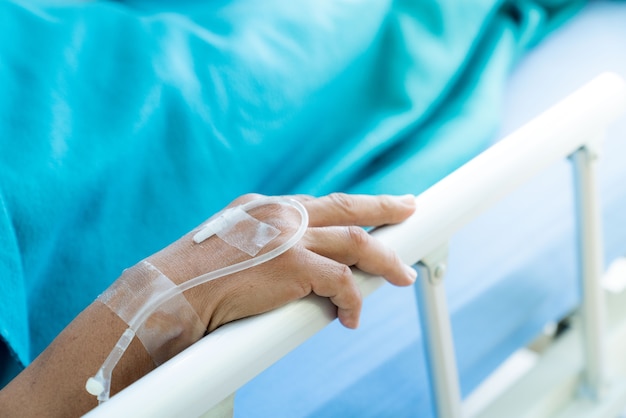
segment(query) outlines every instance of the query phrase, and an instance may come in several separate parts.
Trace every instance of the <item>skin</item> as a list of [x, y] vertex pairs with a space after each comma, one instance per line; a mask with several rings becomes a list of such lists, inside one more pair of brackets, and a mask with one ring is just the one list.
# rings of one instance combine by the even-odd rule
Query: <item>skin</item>
[[[382, 276], [395, 285], [404, 286], [412, 284], [416, 276], [414, 270], [403, 264], [395, 254], [364, 231], [360, 226], [377, 226], [401, 222], [415, 211], [414, 197], [368, 196], [333, 194], [322, 198], [295, 196], [306, 208], [309, 214], [309, 225], [304, 237], [290, 250], [273, 260], [237, 274], [210, 282], [189, 290], [184, 295], [206, 325], [209, 332], [231, 321], [268, 311], [312, 293], [329, 298], [337, 307], [338, 318], [345, 327], [354, 328], [358, 327], [362, 297], [352, 277], [350, 266], [354, 266], [366, 272]], [[0, 409], [5, 417], [52, 416], [79, 416], [96, 406], [96, 400], [84, 390], [85, 382], [100, 366], [127, 325], [105, 305], [95, 301], [76, 317], [36, 360], [0, 392]], [[175, 283], [181, 283], [213, 269], [225, 244], [217, 239], [210, 239], [198, 244], [192, 242], [193, 231], [148, 259]], [[140, 342], [134, 339], [113, 373], [112, 395], [152, 370], [155, 366]], [[293, 226], [293, 214], [280, 213], [277, 218]], [[259, 195], [246, 195], [233, 202], [230, 207], [254, 199]], [[262, 211], [254, 216], [261, 219], [269, 214]]]

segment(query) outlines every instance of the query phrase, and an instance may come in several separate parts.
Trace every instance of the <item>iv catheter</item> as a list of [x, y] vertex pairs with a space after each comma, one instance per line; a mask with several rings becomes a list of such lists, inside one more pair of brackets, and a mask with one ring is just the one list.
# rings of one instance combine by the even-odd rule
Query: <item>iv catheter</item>
[[275, 248], [262, 254], [226, 267], [201, 275], [178, 285], [162, 293], [140, 308], [129, 322], [128, 326], [96, 374], [88, 379], [86, 383], [86, 390], [97, 398], [100, 403], [107, 401], [110, 395], [111, 378], [113, 370], [135, 336], [136, 330], [163, 304], [178, 294], [194, 287], [228, 275], [234, 274], [269, 261], [284, 253], [294, 246], [303, 236], [308, 226], [308, 214], [304, 206], [296, 200], [277, 197], [267, 197], [257, 199], [236, 207], [225, 210], [219, 215], [202, 226], [193, 238], [195, 243], [199, 243], [218, 233], [221, 228], [230, 226], [229, 217], [233, 210], [240, 209], [246, 212], [261, 206], [275, 204], [292, 207], [297, 210], [300, 216], [300, 225], [293, 235], [283, 243]]

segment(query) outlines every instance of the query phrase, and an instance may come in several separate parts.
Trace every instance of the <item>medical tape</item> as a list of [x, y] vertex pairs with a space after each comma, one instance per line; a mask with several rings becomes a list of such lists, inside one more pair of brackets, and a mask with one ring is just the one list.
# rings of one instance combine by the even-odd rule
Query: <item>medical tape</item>
[[257, 255], [266, 245], [280, 234], [280, 230], [255, 218], [249, 214], [239, 206], [224, 210], [218, 217], [211, 220], [201, 227], [199, 231], [193, 237], [194, 242], [199, 243], [214, 235], [216, 235], [229, 245], [238, 249], [253, 257]]
[[[200, 339], [206, 331], [206, 327], [182, 293], [179, 287], [153, 265], [144, 260], [132, 268], [125, 270], [120, 278], [101, 295], [97, 298], [121, 318], [135, 333], [156, 365], [160, 365]], [[240, 207], [236, 207], [226, 210], [200, 228], [194, 236], [194, 241], [198, 243], [214, 235], [229, 245], [253, 257], [257, 255], [266, 245], [280, 234], [280, 230], [253, 217]], [[152, 304], [156, 304], [153, 311], [144, 322], [136, 323], [139, 311]], [[163, 294], [171, 295], [164, 301], [159, 300]]]
[[[193, 308], [176, 285], [159, 270], [147, 261], [143, 261], [132, 268], [125, 270], [120, 278], [102, 294], [97, 299], [108, 307], [133, 329], [135, 333], [156, 365], [160, 365], [203, 337], [206, 331], [206, 327]], [[153, 303], [159, 304], [146, 320], [139, 324], [135, 324], [137, 315], [142, 308]], [[160, 304], [159, 299], [165, 292], [174, 294]]]
[[[183, 292], [213, 280], [234, 274], [269, 261], [291, 249], [303, 236], [307, 230], [309, 217], [305, 207], [296, 200], [274, 197], [267, 197], [248, 202], [241, 206], [225, 210], [194, 231], [193, 241], [199, 243], [214, 236], [249, 256], [241, 260], [242, 254], [225, 257], [214, 253], [211, 261], [221, 265], [177, 285], [154, 266], [145, 260], [133, 267], [124, 271], [121, 277], [97, 299], [107, 306], [129, 325], [94, 376], [87, 380], [85, 387], [90, 394], [97, 396], [99, 403], [107, 401], [110, 395], [111, 377], [114, 369], [136, 334], [157, 365], [161, 364], [201, 338], [206, 332], [205, 326], [184, 296]], [[281, 234], [280, 230], [249, 215], [245, 210], [252, 210], [266, 205], [279, 205], [294, 209], [300, 214], [300, 223], [290, 236], [272, 248], [260, 253], [268, 243]], [[189, 245], [184, 238], [163, 250], [175, 257], [181, 246]], [[170, 263], [177, 263], [175, 258]]]

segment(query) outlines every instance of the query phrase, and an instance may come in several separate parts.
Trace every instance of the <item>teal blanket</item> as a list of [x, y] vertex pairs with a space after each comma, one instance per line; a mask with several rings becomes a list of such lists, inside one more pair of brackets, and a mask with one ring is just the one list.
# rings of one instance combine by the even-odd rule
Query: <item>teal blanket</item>
[[[0, 334], [18, 363], [26, 365], [48, 345], [58, 332], [119, 275], [122, 270], [168, 244], [242, 193], [253, 192], [268, 194], [307, 193], [318, 195], [334, 191], [378, 193], [419, 193], [475, 155], [487, 145], [498, 122], [503, 86], [516, 57], [580, 7], [580, 1], [536, 0], [305, 1], [251, 0], [150, 3], [146, 1], [72, 3], [61, 5], [1, 0], [0, 9]], [[8, 366], [12, 357], [4, 354], [0, 368], [8, 379], [16, 372]]]

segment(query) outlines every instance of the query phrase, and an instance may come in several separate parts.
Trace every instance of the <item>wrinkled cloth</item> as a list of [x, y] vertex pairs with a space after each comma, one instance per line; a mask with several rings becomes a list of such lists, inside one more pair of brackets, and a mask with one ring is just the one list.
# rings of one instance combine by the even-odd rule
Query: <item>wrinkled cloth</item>
[[420, 1], [309, 1], [151, 2], [140, 1], [55, 4], [11, 1], [0, 1], [0, 195], [0, 334], [19, 363], [27, 366], [71, 320], [128, 267], [184, 234], [237, 196], [249, 192], [269, 194], [307, 193], [317, 195], [338, 191], [366, 193], [419, 193], [483, 150], [496, 129], [505, 79], [517, 57], [579, 8], [581, 1], [424, 0]]

